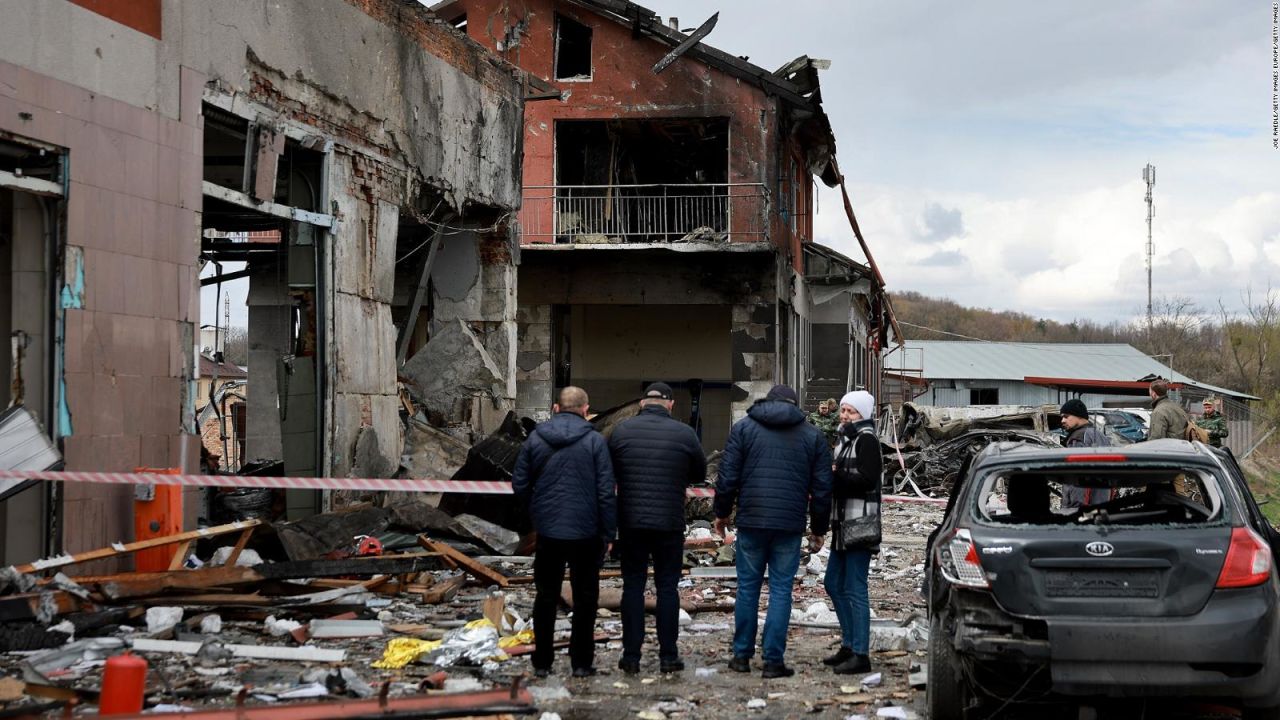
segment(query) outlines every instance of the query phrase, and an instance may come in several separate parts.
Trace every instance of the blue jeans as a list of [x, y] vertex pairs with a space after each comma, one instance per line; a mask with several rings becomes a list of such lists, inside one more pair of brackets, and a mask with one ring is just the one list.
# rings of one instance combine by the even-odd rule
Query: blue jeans
[[800, 559], [801, 534], [774, 530], [755, 530], [739, 528], [735, 549], [738, 585], [738, 592], [735, 603], [735, 629], [733, 643], [733, 656], [749, 659], [754, 656], [758, 623], [757, 615], [762, 582], [767, 566], [769, 577], [769, 603], [763, 634], [763, 659], [766, 664], [782, 664], [786, 647], [792, 601], [792, 590]]
[[833, 603], [841, 628], [842, 646], [851, 648], [856, 654], [868, 654], [870, 631], [870, 611], [867, 581], [871, 552], [864, 549], [834, 550], [830, 552], [824, 586]]

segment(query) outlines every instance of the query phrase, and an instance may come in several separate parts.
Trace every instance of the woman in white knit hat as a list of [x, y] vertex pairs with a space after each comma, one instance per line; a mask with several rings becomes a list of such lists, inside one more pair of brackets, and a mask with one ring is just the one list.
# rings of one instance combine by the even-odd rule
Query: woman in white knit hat
[[870, 610], [867, 580], [871, 556], [879, 551], [881, 536], [880, 510], [883, 463], [874, 421], [875, 399], [867, 391], [853, 391], [841, 398], [839, 410], [840, 428], [836, 449], [833, 494], [832, 544], [824, 585], [832, 600], [841, 628], [841, 646], [838, 652], [823, 661], [839, 674], [865, 673], [871, 669], [869, 658]]

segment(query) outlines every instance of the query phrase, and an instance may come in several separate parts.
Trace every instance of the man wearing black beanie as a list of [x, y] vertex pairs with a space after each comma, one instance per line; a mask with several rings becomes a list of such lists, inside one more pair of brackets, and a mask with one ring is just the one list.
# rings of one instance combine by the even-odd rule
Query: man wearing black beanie
[[[1079, 398], [1072, 398], [1065, 402], [1060, 408], [1061, 424], [1068, 434], [1063, 444], [1067, 447], [1104, 447], [1112, 445], [1109, 439], [1090, 422], [1088, 411], [1084, 403]], [[1112, 491], [1108, 489], [1081, 488], [1074, 486], [1063, 486], [1062, 507], [1079, 507], [1103, 503], [1111, 499]]]

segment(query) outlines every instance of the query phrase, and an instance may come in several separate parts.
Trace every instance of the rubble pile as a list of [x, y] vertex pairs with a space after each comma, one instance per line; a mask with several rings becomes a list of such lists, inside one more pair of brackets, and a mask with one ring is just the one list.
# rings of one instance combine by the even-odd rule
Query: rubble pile
[[915, 492], [935, 497], [945, 497], [969, 459], [991, 444], [1003, 442], [1028, 443], [1044, 447], [1060, 447], [1059, 438], [1051, 431], [1059, 426], [1057, 406], [1027, 407], [1004, 406], [945, 408], [904, 403], [900, 415], [894, 416], [880, 431], [886, 471], [885, 483], [896, 493]]
[[[758, 674], [740, 675], [726, 670], [736, 588], [732, 540], [713, 536], [705, 519], [689, 523], [686, 546], [686, 577], [680, 581], [682, 640], [688, 670], [676, 675], [659, 675], [652, 637], [639, 678], [610, 671], [620, 654], [620, 573], [613, 559], [603, 569], [597, 624], [597, 678], [567, 679], [567, 659], [557, 660], [558, 674], [522, 689], [519, 682], [531, 675], [532, 557], [515, 553], [529, 538], [471, 516], [454, 516], [420, 503], [400, 503], [390, 508], [358, 507], [273, 526], [256, 517], [179, 535], [50, 558], [0, 573], [0, 607], [4, 608], [0, 666], [8, 677], [0, 686], [5, 711], [34, 714], [98, 701], [106, 659], [129, 650], [149, 663], [145, 701], [152, 715], [242, 705], [319, 703], [336, 718], [363, 701], [415, 703], [446, 698], [476, 716], [525, 709], [567, 714], [580, 707], [600, 716], [694, 717], [841, 709], [873, 716], [879, 708], [909, 705], [911, 672], [919, 673], [927, 633], [918, 589], [923, 573], [923, 540], [939, 517], [936, 507], [897, 504], [886, 509], [885, 546], [872, 567], [874, 680], [834, 676], [818, 662], [838, 640], [837, 622], [821, 584], [828, 550], [807, 556], [796, 587], [791, 652], [807, 690], [784, 684], [762, 686]], [[124, 556], [155, 546], [173, 550], [171, 570], [67, 577], [85, 563]], [[569, 620], [557, 623], [557, 644], [567, 648]], [[571, 614], [574, 601], [566, 583], [561, 604]], [[413, 547], [400, 547], [399, 537], [412, 538]]]

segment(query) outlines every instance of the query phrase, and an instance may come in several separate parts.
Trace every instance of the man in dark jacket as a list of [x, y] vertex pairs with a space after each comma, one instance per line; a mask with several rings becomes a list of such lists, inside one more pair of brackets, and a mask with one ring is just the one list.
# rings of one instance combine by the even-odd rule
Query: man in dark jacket
[[554, 625], [566, 564], [572, 573], [573, 617], [569, 652], [575, 678], [594, 674], [594, 631], [599, 589], [599, 568], [615, 533], [615, 502], [613, 470], [605, 439], [587, 422], [588, 398], [584, 390], [569, 385], [560, 392], [553, 417], [536, 428], [519, 452], [513, 476], [513, 491], [528, 505], [537, 537], [534, 565], [536, 595], [533, 614], [536, 647], [531, 660], [537, 677], [549, 675], [553, 661]]
[[748, 673], [756, 645], [758, 601], [766, 566], [769, 574], [769, 604], [763, 635], [763, 678], [791, 677], [795, 671], [784, 664], [794, 579], [799, 566], [801, 540], [805, 530], [807, 513], [811, 529], [810, 548], [818, 551], [829, 528], [831, 513], [832, 455], [822, 432], [805, 421], [795, 390], [779, 384], [749, 409], [747, 417], [734, 424], [721, 460], [714, 504], [717, 531], [723, 535], [736, 502], [738, 534], [735, 549], [738, 582], [731, 670]]
[[[1107, 447], [1113, 444], [1090, 420], [1087, 408], [1079, 398], [1072, 398], [1062, 405], [1060, 411], [1061, 425], [1068, 434], [1063, 443], [1065, 447]], [[1109, 501], [1112, 497], [1111, 489], [1084, 488], [1072, 485], [1063, 485], [1061, 506], [1065, 508], [1082, 507], [1099, 504]]]
[[677, 648], [679, 612], [678, 584], [683, 564], [685, 488], [706, 478], [706, 461], [694, 429], [670, 416], [674, 403], [671, 387], [664, 383], [653, 383], [646, 389], [639, 414], [615, 427], [608, 442], [618, 487], [619, 531], [623, 584], [622, 606], [623, 650], [618, 667], [629, 674], [639, 673], [645, 618], [644, 596], [650, 557], [653, 562], [660, 669], [664, 674], [685, 669]]

